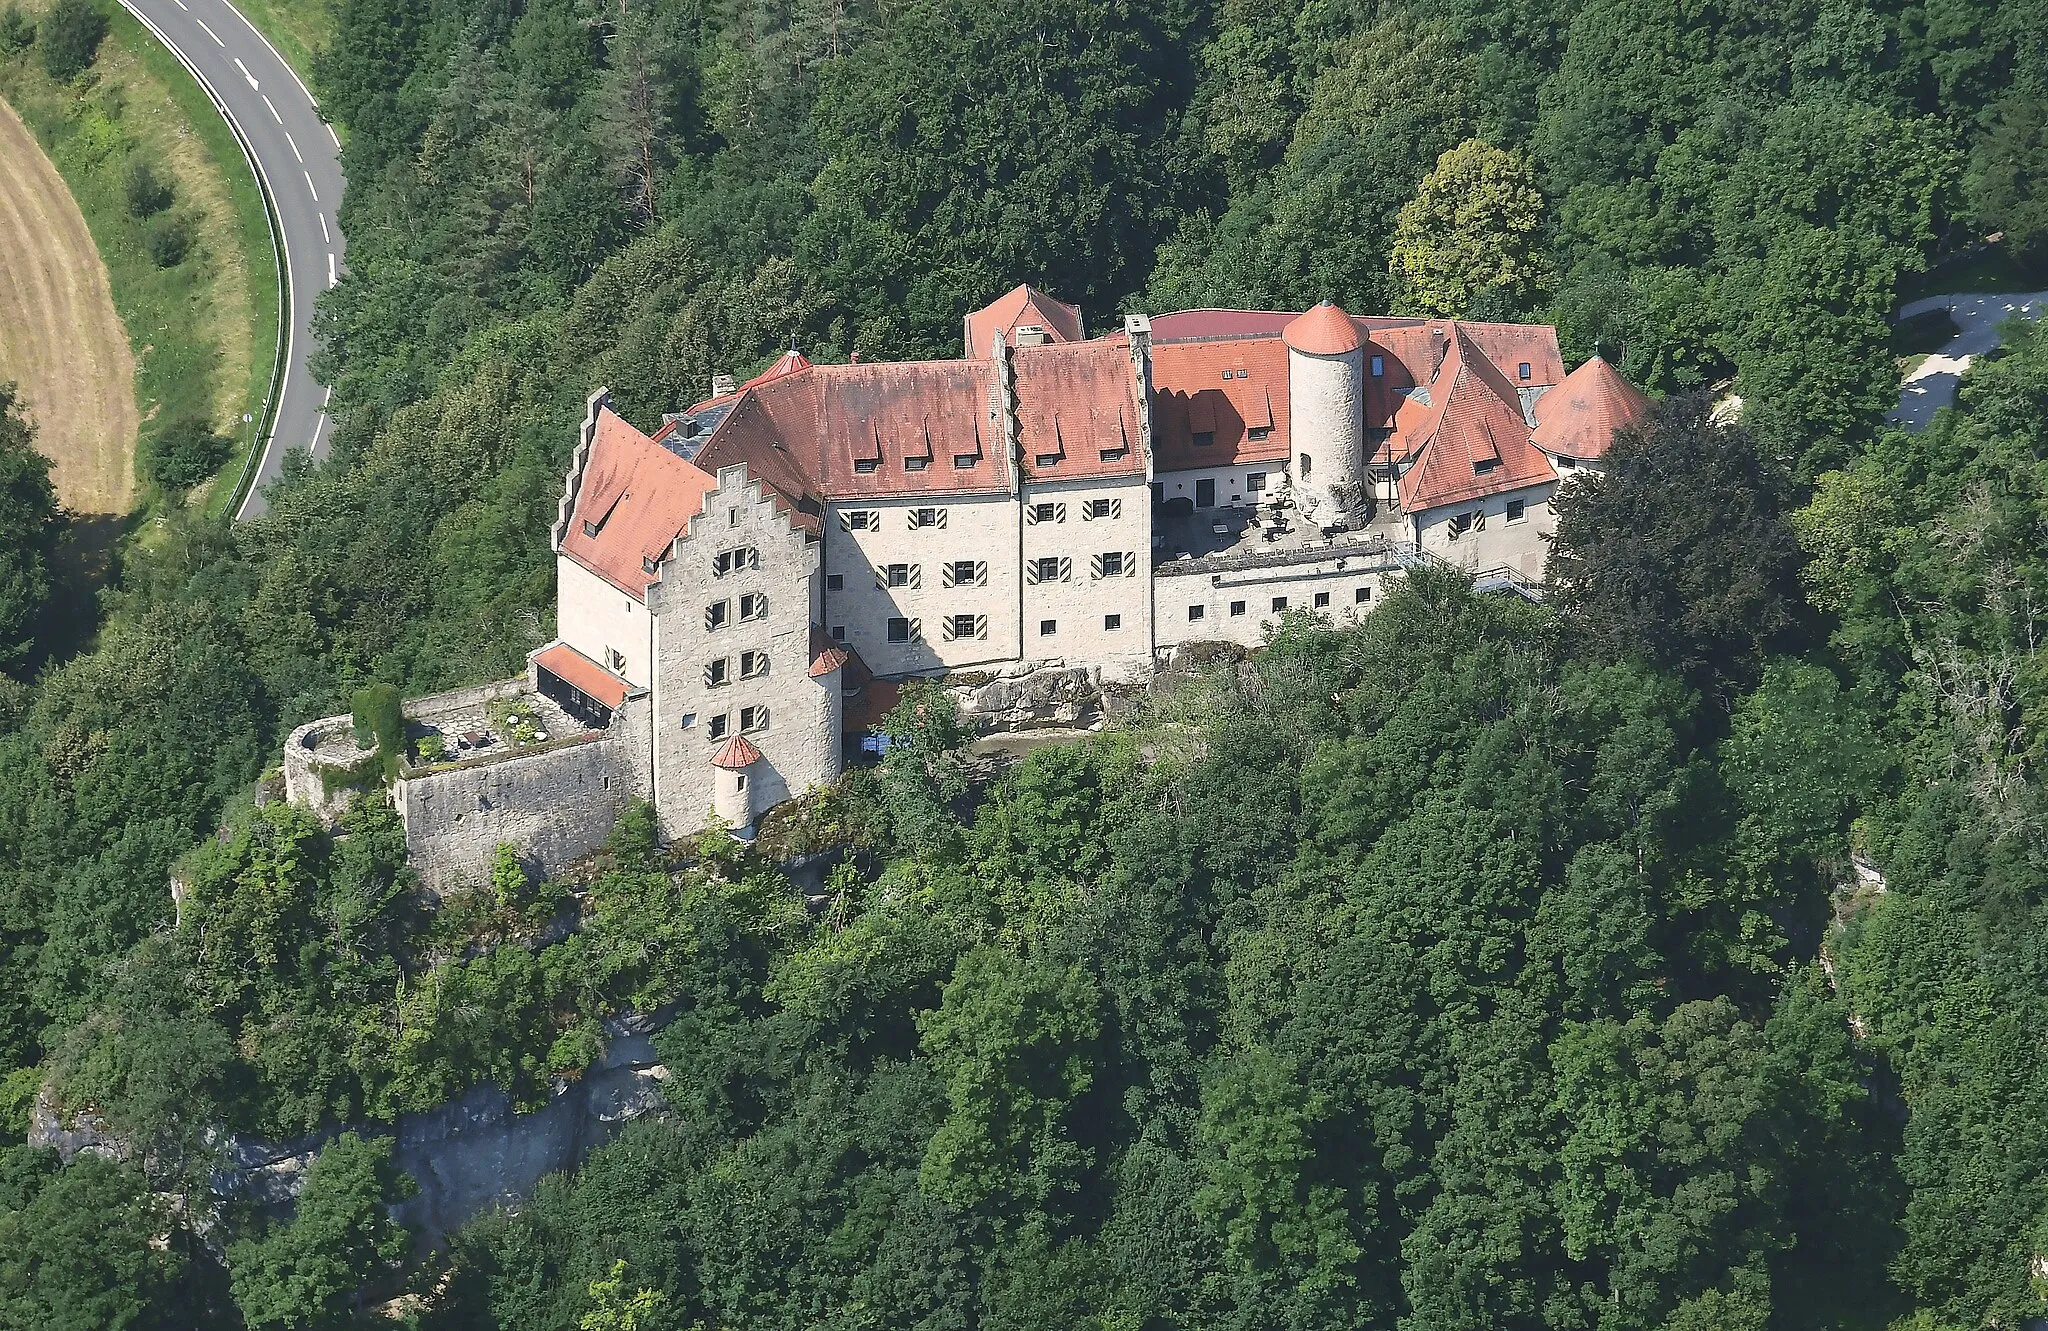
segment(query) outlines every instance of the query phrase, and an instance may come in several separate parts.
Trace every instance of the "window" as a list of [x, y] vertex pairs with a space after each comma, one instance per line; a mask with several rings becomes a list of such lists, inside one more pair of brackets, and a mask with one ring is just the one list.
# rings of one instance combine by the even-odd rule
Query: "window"
[[720, 657], [709, 662], [704, 666], [703, 676], [706, 687], [721, 687], [730, 683], [730, 658]]
[[1041, 557], [1031, 561], [1027, 569], [1030, 582], [1037, 583], [1064, 581], [1067, 577], [1068, 561], [1057, 557]]
[[608, 648], [606, 653], [608, 666], [615, 673], [622, 674], [626, 665], [624, 653], [616, 649]]
[[1286, 611], [1288, 607], [1288, 598], [1283, 596], [1272, 598], [1271, 605], [1272, 612], [1277, 613]]
[[912, 566], [904, 563], [894, 563], [887, 566], [885, 571], [886, 585], [892, 588], [912, 586]]
[[[655, 556], [644, 556], [642, 561], [644, 573], [651, 575], [657, 572], [659, 561]], [[627, 609], [630, 614], [630, 601]]]
[[903, 617], [891, 617], [887, 620], [886, 631], [886, 641], [893, 644], [909, 643], [912, 639], [911, 620]]
[[736, 793], [745, 791], [747, 787], [747, 775], [743, 772], [735, 773], [735, 789]]
[[1203, 620], [1205, 616], [1205, 606], [1198, 604], [1188, 605], [1187, 617], [1190, 622], [1195, 622]]
[[743, 732], [757, 732], [767, 729], [769, 721], [769, 712], [765, 706], [751, 706], [740, 709], [740, 727]]
[[1118, 631], [1121, 627], [1121, 614], [1107, 614], [1104, 618], [1104, 630], [1109, 631]]
[[743, 621], [759, 620], [767, 615], [767, 597], [761, 593], [746, 593], [739, 598], [739, 619]]
[[1311, 474], [1312, 462], [1310, 455], [1303, 453], [1299, 455], [1299, 464], [1302, 481], [1306, 481]]
[[1331, 596], [1327, 591], [1314, 593], [1313, 604], [1314, 608], [1325, 608], [1330, 604]]
[[843, 625], [833, 625], [830, 630], [830, 635], [833, 640], [837, 642], [844, 642], [846, 635], [846, 627]]
[[1105, 499], [1090, 499], [1083, 508], [1083, 519], [1095, 520], [1108, 519], [1120, 515], [1121, 504], [1119, 500]]
[[1562, 471], [1573, 470], [1578, 464], [1575, 458], [1569, 456], [1559, 455], [1556, 460], [1558, 469]]
[[1474, 515], [1470, 513], [1458, 514], [1451, 519], [1448, 528], [1450, 537], [1454, 539], [1470, 531], [1474, 524]]
[[1128, 448], [1123, 446], [1099, 450], [1099, 459], [1104, 462], [1120, 462], [1128, 456]]
[[947, 509], [933, 507], [922, 507], [909, 510], [909, 524], [912, 530], [927, 529], [942, 529], [946, 527]]
[[1124, 576], [1126, 555], [1122, 552], [1105, 552], [1096, 557], [1097, 568], [1095, 575], [1099, 578]]
[[739, 526], [741, 514], [738, 508], [728, 509], [728, 526]]
[[586, 538], [593, 538], [597, 535], [599, 528], [599, 523], [586, 519], [582, 524], [583, 533]]
[[970, 613], [949, 615], [944, 622], [945, 637], [948, 641], [980, 639], [986, 637], [987, 617]]
[[826, 580], [827, 589], [833, 591], [844, 590], [844, 576], [840, 574], [829, 574]]
[[698, 718], [696, 713], [693, 712], [689, 713], [685, 713], [681, 719], [680, 728], [686, 730], [694, 727]]
[[1356, 589], [1354, 596], [1354, 604], [1365, 604], [1370, 601], [1371, 593], [1371, 587], [1362, 586]]
[[1267, 474], [1263, 472], [1251, 472], [1246, 475], [1246, 489], [1248, 493], [1262, 493], [1266, 488]]
[[706, 727], [706, 738], [710, 741], [716, 741], [724, 739], [729, 732], [729, 714], [718, 714], [709, 718]]
[[1039, 622], [1039, 632], [1041, 636], [1050, 636], [1057, 633], [1057, 621], [1053, 619], [1044, 619]]
[[1523, 382], [1527, 382], [1531, 380], [1532, 376], [1532, 365], [1526, 361], [1518, 364], [1518, 379]]
[[876, 515], [870, 510], [855, 510], [843, 514], [846, 529], [852, 531], [860, 531], [872, 529]]
[[979, 585], [984, 566], [973, 560], [952, 561], [949, 566], [951, 583], [955, 586]]
[[1384, 360], [1382, 356], [1376, 355], [1371, 358], [1370, 370], [1373, 377], [1384, 377]]
[[1509, 523], [1519, 523], [1525, 518], [1525, 500], [1509, 500], [1505, 506], [1505, 521]]
[[1487, 474], [1499, 468], [1501, 464], [1500, 458], [1476, 458], [1473, 465], [1475, 474]]
[[1239, 617], [1245, 615], [1247, 611], [1247, 603], [1243, 600], [1235, 600], [1230, 603], [1229, 614], [1233, 617]]
[[713, 572], [715, 577], [723, 577], [733, 572], [758, 568], [758, 553], [753, 547], [741, 547], [735, 549], [724, 551], [715, 556], [713, 563]]
[[730, 617], [730, 601], [722, 600], [707, 606], [705, 612], [705, 626], [707, 630], [717, 630], [726, 626]]
[[745, 679], [757, 678], [766, 675], [769, 669], [769, 660], [766, 652], [751, 650], [742, 652], [740, 656], [740, 678]]
[[1054, 522], [1059, 520], [1058, 513], [1058, 506], [1053, 503], [1038, 503], [1032, 507], [1032, 522]]
[[1213, 445], [1215, 436], [1213, 430], [1206, 431], [1193, 431], [1192, 436], [1192, 444], [1196, 447], [1207, 447]]
[[1040, 453], [1035, 455], [1035, 466], [1042, 468], [1048, 468], [1055, 467], [1061, 460], [1061, 454], [1055, 453]]
[[953, 456], [953, 466], [957, 469], [972, 469], [979, 460], [979, 455], [957, 454]]
[[880, 468], [880, 459], [856, 459], [854, 463], [854, 471], [858, 474], [875, 474]]
[[909, 472], [919, 472], [928, 468], [931, 460], [927, 457], [906, 457], [903, 461], [903, 468]]

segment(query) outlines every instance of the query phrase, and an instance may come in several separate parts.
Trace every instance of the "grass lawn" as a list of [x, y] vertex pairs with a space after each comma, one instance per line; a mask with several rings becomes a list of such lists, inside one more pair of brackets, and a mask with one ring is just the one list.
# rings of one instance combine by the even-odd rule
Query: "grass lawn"
[[1948, 293], [1995, 293], [2039, 290], [2048, 282], [2042, 275], [2024, 273], [2015, 267], [2003, 246], [1986, 244], [1963, 252], [1937, 265], [1926, 273], [1909, 275], [1901, 284], [1897, 299], [1902, 305], [1929, 295]]
[[[210, 490], [230, 490], [253, 443], [277, 356], [278, 273], [264, 199], [231, 131], [189, 73], [124, 10], [114, 8], [109, 33], [92, 68], [73, 85], [58, 85], [43, 72], [34, 50], [0, 63], [0, 88], [50, 156], [78, 204], [108, 271], [112, 295], [134, 352], [144, 455], [154, 430], [183, 416], [202, 416], [239, 445]], [[123, 187], [133, 161], [143, 161], [172, 184], [173, 199], [167, 212], [146, 221], [130, 215]], [[161, 268], [150, 255], [151, 229], [174, 217], [186, 223], [192, 243], [182, 261]], [[143, 479], [145, 503], [162, 500]]]
[[333, 18], [328, 0], [233, 0], [234, 4], [262, 33], [307, 84], [312, 85], [312, 55], [324, 46], [332, 34]]

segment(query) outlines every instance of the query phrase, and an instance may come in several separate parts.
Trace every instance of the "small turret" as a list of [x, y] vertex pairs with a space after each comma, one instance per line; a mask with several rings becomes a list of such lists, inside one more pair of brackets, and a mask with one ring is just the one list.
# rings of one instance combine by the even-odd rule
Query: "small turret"
[[1293, 486], [1297, 504], [1308, 519], [1325, 527], [1340, 525], [1367, 492], [1364, 441], [1364, 345], [1351, 318], [1333, 303], [1325, 302], [1290, 322], [1281, 334], [1289, 350], [1289, 396]]

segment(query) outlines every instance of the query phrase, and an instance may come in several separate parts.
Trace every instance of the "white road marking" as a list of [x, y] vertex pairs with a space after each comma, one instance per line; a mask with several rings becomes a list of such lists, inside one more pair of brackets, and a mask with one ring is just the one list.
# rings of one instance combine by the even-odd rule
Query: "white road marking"
[[251, 74], [240, 58], [235, 58], [234, 62], [245, 78], [252, 90], [259, 90], [259, 86], [255, 77]]
[[281, 126], [282, 122], [281, 116], [267, 95], [263, 93], [262, 99], [267, 108], [273, 116], [273, 119]]
[[184, 0], [175, 0], [181, 10], [189, 12], [188, 6], [184, 2]]
[[327, 384], [323, 396], [323, 410], [331, 398], [332, 390], [332, 386]]
[[327, 256], [329, 283], [330, 288], [338, 284], [338, 278], [336, 272], [336, 259], [334, 254], [330, 251]]
[[311, 453], [317, 450], [320, 434], [327, 421], [327, 417], [324, 411], [316, 420], [316, 427], [307, 451]]
[[292, 135], [287, 131], [285, 136], [294, 153], [296, 158], [303, 164], [305, 160], [300, 152]]
[[310, 175], [310, 171], [302, 172], [308, 185], [309, 191], [312, 195], [316, 203], [320, 200]]
[[325, 217], [324, 212], [318, 214], [323, 233], [323, 239], [326, 243], [331, 244], [331, 237]]
[[331, 122], [325, 122], [328, 129], [335, 148], [338, 152], [341, 147], [339, 142], [338, 135]]
[[225, 44], [214, 30], [202, 20], [196, 20], [201, 28], [220, 46], [225, 50]]

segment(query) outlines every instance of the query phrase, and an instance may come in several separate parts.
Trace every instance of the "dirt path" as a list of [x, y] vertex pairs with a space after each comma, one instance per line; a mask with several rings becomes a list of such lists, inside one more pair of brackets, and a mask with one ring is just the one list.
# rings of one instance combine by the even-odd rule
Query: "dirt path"
[[2000, 328], [2011, 317], [2038, 319], [2048, 307], [2048, 291], [1998, 294], [1956, 293], [1930, 296], [1903, 306], [1898, 316], [1902, 320], [1937, 309], [1947, 309], [1959, 330], [1948, 344], [1922, 361], [1902, 385], [1899, 405], [1889, 419], [1915, 433], [1926, 428], [1937, 411], [1954, 403], [1961, 379], [1974, 358], [2001, 345]]
[[0, 379], [15, 380], [37, 426], [36, 447], [53, 461], [53, 479], [60, 502], [80, 514], [125, 514], [135, 499], [133, 460], [138, 428], [133, 359], [128, 339], [111, 299], [107, 274], [82, 216], [61, 177], [12, 108], [0, 100]]

